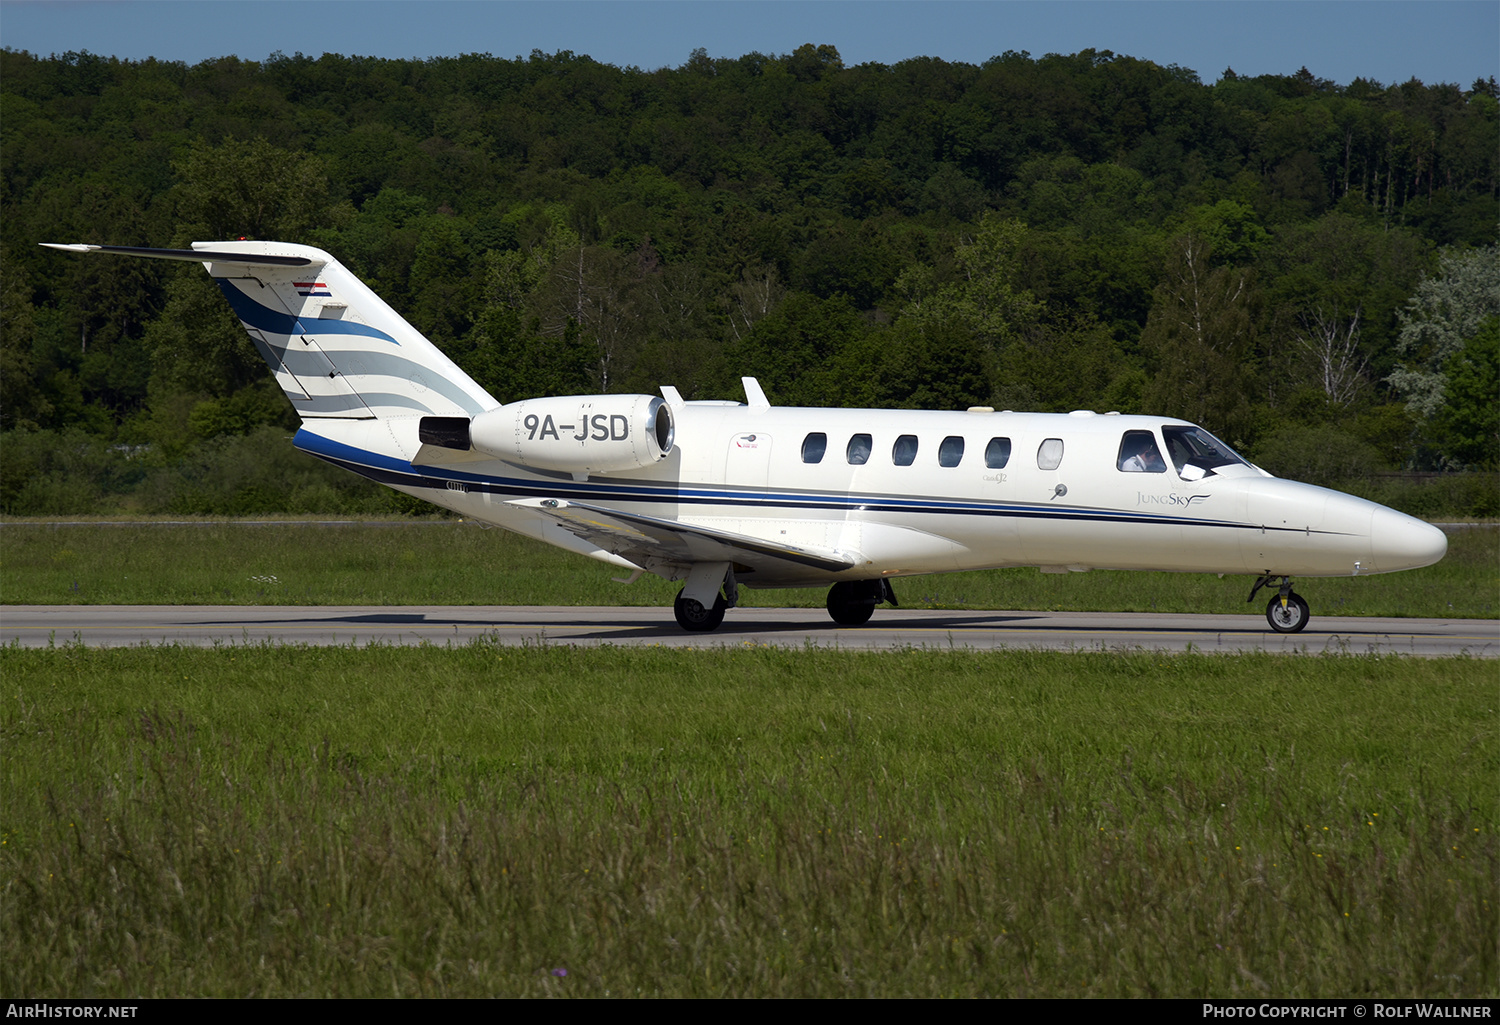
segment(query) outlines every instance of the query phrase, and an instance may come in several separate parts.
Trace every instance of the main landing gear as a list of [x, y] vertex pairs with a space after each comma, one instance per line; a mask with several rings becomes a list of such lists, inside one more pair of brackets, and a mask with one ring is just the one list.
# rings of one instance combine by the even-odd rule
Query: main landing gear
[[[827, 599], [827, 611], [836, 623], [845, 626], [859, 626], [869, 621], [877, 604], [887, 602], [893, 605], [899, 605], [889, 579], [841, 581], [831, 586]], [[692, 632], [709, 632], [718, 628], [724, 620], [727, 609], [737, 604], [738, 589], [732, 574], [728, 573], [723, 592], [716, 594], [711, 606], [686, 596], [687, 587], [680, 591], [674, 602], [674, 617], [683, 629]]]
[[830, 589], [826, 604], [830, 616], [836, 623], [846, 626], [859, 626], [869, 621], [877, 604], [885, 600], [894, 606], [899, 604], [888, 579], [882, 578], [876, 580], [844, 581], [834, 584]]
[[[674, 601], [674, 617], [683, 629], [692, 632], [709, 632], [718, 628], [724, 619], [726, 610], [738, 604], [739, 589], [732, 563], [696, 563], [691, 568], [684, 587]], [[711, 598], [711, 604], [705, 604]]]
[[692, 632], [707, 632], [715, 630], [721, 625], [729, 604], [722, 594], [716, 596], [711, 607], [706, 607], [699, 601], [685, 597], [680, 591], [674, 603], [674, 615], [679, 625], [685, 630]]
[[[1308, 604], [1302, 597], [1292, 590], [1290, 577], [1282, 576], [1277, 595], [1272, 597], [1266, 608], [1266, 618], [1272, 629], [1280, 633], [1296, 633], [1304, 629], [1310, 620], [1310, 610]], [[1247, 599], [1247, 603], [1254, 600], [1256, 593], [1273, 580], [1274, 574], [1266, 574], [1259, 578]]]

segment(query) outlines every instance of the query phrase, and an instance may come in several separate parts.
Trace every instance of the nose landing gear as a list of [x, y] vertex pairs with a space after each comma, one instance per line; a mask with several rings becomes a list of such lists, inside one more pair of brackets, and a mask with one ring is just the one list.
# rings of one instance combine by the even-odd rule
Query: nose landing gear
[[[1290, 577], [1282, 576], [1277, 595], [1271, 598], [1266, 610], [1266, 618], [1271, 628], [1278, 633], [1296, 633], [1304, 629], [1310, 620], [1310, 609], [1308, 603], [1292, 589]], [[1265, 574], [1258, 579], [1246, 602], [1253, 601], [1256, 593], [1273, 580], [1274, 574]]]
[[1279, 595], [1272, 598], [1268, 604], [1266, 614], [1269, 625], [1277, 632], [1286, 633], [1300, 632], [1310, 620], [1310, 610], [1307, 602], [1300, 595], [1290, 591], [1285, 597]]

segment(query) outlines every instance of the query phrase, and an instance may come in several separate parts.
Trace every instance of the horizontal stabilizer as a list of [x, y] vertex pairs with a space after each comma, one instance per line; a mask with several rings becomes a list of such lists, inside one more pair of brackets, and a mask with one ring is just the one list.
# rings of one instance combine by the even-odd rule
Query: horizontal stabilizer
[[527, 499], [507, 503], [535, 510], [558, 521], [568, 531], [601, 548], [641, 565], [652, 562], [690, 566], [697, 563], [727, 561], [753, 570], [784, 571], [788, 565], [834, 572], [847, 569], [855, 564], [854, 558], [841, 552], [787, 545], [707, 527], [561, 500]]
[[80, 243], [74, 244], [41, 243], [42, 246], [68, 252], [85, 254], [104, 253], [150, 258], [204, 263], [215, 262], [249, 266], [286, 267], [306, 267], [314, 265], [314, 261], [306, 257], [239, 253], [221, 250], [167, 249], [140, 247], [89, 245]]

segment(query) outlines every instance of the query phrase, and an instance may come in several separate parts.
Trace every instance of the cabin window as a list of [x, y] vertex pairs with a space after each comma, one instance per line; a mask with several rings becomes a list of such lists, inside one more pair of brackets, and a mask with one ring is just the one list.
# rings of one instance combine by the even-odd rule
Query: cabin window
[[1157, 446], [1154, 434], [1150, 431], [1135, 430], [1124, 432], [1117, 459], [1117, 468], [1122, 472], [1164, 473], [1166, 468]]
[[917, 438], [913, 435], [900, 435], [893, 445], [892, 458], [894, 464], [900, 466], [911, 466], [916, 457], [918, 446]]
[[945, 467], [957, 467], [961, 461], [964, 451], [965, 443], [962, 437], [950, 436], [943, 439], [939, 448], [939, 465]]
[[1050, 438], [1043, 441], [1039, 447], [1037, 454], [1037, 464], [1039, 469], [1046, 470], [1056, 470], [1062, 461], [1064, 448], [1063, 441], [1057, 438]]
[[802, 445], [801, 453], [803, 463], [816, 464], [821, 462], [826, 451], [827, 437], [825, 433], [815, 432], [807, 435]]
[[867, 463], [872, 449], [872, 438], [870, 434], [857, 434], [851, 437], [846, 450], [847, 462], [851, 465], [863, 465]]
[[994, 469], [1004, 468], [1007, 464], [1011, 453], [1011, 439], [997, 437], [990, 439], [986, 447], [985, 454], [986, 467]]

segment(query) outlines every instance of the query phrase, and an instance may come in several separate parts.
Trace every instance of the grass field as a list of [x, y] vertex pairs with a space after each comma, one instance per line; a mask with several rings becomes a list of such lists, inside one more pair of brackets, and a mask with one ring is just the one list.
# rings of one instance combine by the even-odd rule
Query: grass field
[[1500, 852], [1497, 842], [1497, 677], [1493, 662], [1362, 657], [915, 652], [857, 656], [826, 651], [511, 648], [480, 644], [444, 649], [266, 647], [1, 650], [0, 992], [28, 996], [284, 995], [1059, 996], [1497, 996]]
[[[647, 576], [626, 587], [610, 581], [622, 571], [507, 532], [447, 521], [395, 521], [351, 526], [280, 525], [262, 526], [221, 522], [179, 526], [155, 524], [61, 526], [8, 523], [0, 528], [0, 602], [12, 604], [336, 604], [669, 605], [680, 586]], [[1244, 612], [1252, 578], [1188, 574], [1105, 572], [1045, 576], [1032, 568], [919, 577], [895, 581], [899, 598], [907, 607], [1036, 609], [1054, 611]], [[1374, 577], [1299, 580], [1298, 588], [1318, 615], [1490, 618], [1500, 617], [1500, 530], [1490, 526], [1452, 531], [1448, 556], [1435, 567]], [[822, 606], [826, 590], [743, 590], [742, 603], [751, 606]]]

